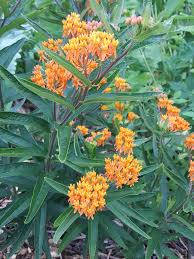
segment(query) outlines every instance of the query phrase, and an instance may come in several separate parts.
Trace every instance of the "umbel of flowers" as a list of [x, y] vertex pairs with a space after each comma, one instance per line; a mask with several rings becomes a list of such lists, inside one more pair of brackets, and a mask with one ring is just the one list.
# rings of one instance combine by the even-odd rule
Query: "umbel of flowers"
[[[118, 44], [118, 40], [116, 40], [112, 34], [107, 33], [103, 31], [97, 31], [101, 26], [101, 22], [94, 21], [86, 23], [85, 21], [81, 21], [80, 16], [75, 13], [70, 14], [63, 22], [63, 37], [67, 37], [67, 43], [64, 44], [64, 38], [55, 40], [51, 39], [50, 38], [47, 42], [43, 42], [42, 45], [46, 48], [61, 55], [65, 55], [66, 59], [70, 62], [81, 72], [87, 77], [89, 76], [94, 69], [98, 67], [99, 63], [109, 58], [116, 56], [116, 51]], [[39, 50], [40, 60], [44, 64], [35, 66], [32, 78], [31, 78], [33, 82], [58, 94], [63, 96], [68, 81], [71, 80], [74, 87], [82, 87], [83, 85], [81, 81], [75, 76], [64, 68], [51, 59], [41, 50], [40, 52]]]

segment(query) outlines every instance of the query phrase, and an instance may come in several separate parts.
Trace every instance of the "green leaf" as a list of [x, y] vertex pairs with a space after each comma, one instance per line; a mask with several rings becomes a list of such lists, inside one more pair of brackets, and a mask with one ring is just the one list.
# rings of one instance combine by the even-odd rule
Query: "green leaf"
[[0, 148], [0, 156], [7, 157], [27, 157], [38, 156], [36, 157], [40, 156], [43, 157], [47, 154], [40, 149], [34, 147], [28, 148], [19, 148], [15, 147], [17, 148]]
[[24, 15], [23, 16], [25, 19], [36, 31], [41, 33], [41, 36], [45, 36], [46, 40], [48, 38], [53, 38], [53, 37], [48, 31], [41, 27], [38, 23]]
[[140, 176], [143, 176], [154, 172], [162, 166], [160, 165], [150, 165], [152, 166], [148, 166], [144, 168], [143, 169], [140, 173]]
[[172, 217], [175, 219], [175, 220], [184, 225], [194, 233], [194, 226], [188, 223], [188, 221], [187, 221], [181, 217], [175, 214], [174, 213]]
[[5, 129], [1, 127], [0, 128], [0, 137], [4, 142], [8, 142], [15, 145], [23, 147], [31, 147], [34, 146], [22, 137], [13, 133], [12, 132]]
[[112, 12], [112, 19], [111, 19], [113, 24], [117, 26], [120, 22], [122, 14], [124, 10], [125, 0], [121, 0], [121, 1], [119, 0], [115, 6]]
[[149, 220], [142, 215], [137, 211], [131, 207], [130, 208], [118, 201], [114, 202], [110, 204], [112, 205], [120, 211], [122, 211], [125, 215], [133, 218], [140, 221], [153, 227], [158, 227], [155, 223]]
[[27, 225], [24, 225], [21, 231], [15, 240], [15, 241], [12, 245], [12, 246], [8, 255], [8, 259], [9, 258], [14, 254], [20, 250], [22, 246], [25, 241], [29, 236], [31, 231], [32, 231], [33, 223], [33, 222]]
[[155, 92], [145, 92], [143, 93], [114, 93], [106, 94], [108, 93], [100, 94], [94, 94], [87, 96], [84, 102], [84, 104], [99, 103], [111, 103], [117, 101], [145, 101], [143, 100], [147, 101], [148, 99], [156, 97], [159, 94]]
[[73, 208], [71, 207], [67, 207], [69, 208], [63, 208], [65, 209], [54, 222], [54, 226], [55, 228], [59, 226], [60, 226], [64, 219], [70, 215], [73, 211]]
[[71, 162], [73, 164], [82, 168], [88, 168], [103, 167], [104, 165], [104, 160], [96, 159], [79, 158], [78, 157], [70, 156], [72, 157], [68, 159], [67, 162]]
[[170, 229], [174, 230], [178, 233], [187, 238], [193, 241], [194, 241], [194, 231], [191, 231], [190, 228], [189, 228], [184, 225], [177, 223], [170, 223], [168, 224]]
[[90, 219], [88, 222], [88, 239], [89, 251], [89, 255], [90, 259], [95, 259], [97, 247], [98, 237], [98, 230], [99, 218], [97, 214], [94, 218], [95, 219]]
[[168, 0], [165, 5], [165, 7], [164, 11], [160, 13], [160, 16], [164, 18], [165, 19], [169, 18], [172, 14], [178, 10], [180, 10], [180, 9], [184, 4], [185, 1], [183, 0]]
[[42, 98], [44, 98], [51, 101], [55, 102], [64, 106], [73, 111], [74, 110], [74, 106], [68, 101], [63, 97], [55, 93], [51, 92], [51, 91], [36, 84], [32, 82], [25, 79], [21, 79], [17, 78], [18, 82], [20, 82], [23, 87], [24, 87], [35, 94], [36, 94]]
[[45, 49], [46, 52], [53, 60], [66, 69], [79, 79], [83, 82], [85, 86], [90, 87], [92, 87], [92, 85], [90, 81], [75, 67], [68, 61], [58, 55], [47, 49]]
[[46, 120], [30, 115], [26, 114], [22, 114], [14, 112], [0, 112], [0, 124], [5, 124], [18, 125], [22, 125], [36, 128], [37, 130], [49, 132], [50, 130], [50, 125]]
[[4, 15], [4, 16], [6, 19], [9, 15], [9, 2], [6, 0], [1, 0], [0, 5], [1, 9], [2, 8]]
[[46, 177], [44, 178], [47, 184], [49, 185], [54, 189], [59, 192], [65, 195], [69, 194], [68, 193], [68, 187], [64, 185], [63, 184], [56, 181], [52, 179]]
[[35, 224], [34, 241], [34, 245], [35, 251], [34, 256], [35, 254], [35, 259], [37, 259], [41, 258], [42, 251], [45, 235], [46, 221], [46, 217], [47, 209], [46, 205], [42, 207], [35, 219]]
[[175, 173], [171, 171], [167, 168], [164, 166], [163, 165], [163, 170], [166, 175], [167, 176], [177, 185], [185, 191], [188, 189], [188, 186], [186, 185], [184, 180], [178, 177]]
[[108, 32], [112, 34], [113, 34], [113, 32], [110, 25], [109, 26], [109, 22], [107, 20], [107, 16], [108, 16], [105, 11], [103, 7], [99, 4], [98, 4], [96, 0], [90, 0], [90, 5], [93, 11], [98, 17], [103, 24], [107, 31]]
[[22, 162], [20, 163], [2, 164], [0, 164], [0, 179], [1, 179], [9, 177], [20, 176], [35, 176], [39, 174], [40, 172], [40, 165], [34, 163], [28, 162]]
[[32, 196], [29, 210], [27, 216], [25, 220], [25, 224], [28, 224], [35, 216], [38, 212], [44, 202], [45, 199], [48, 193], [48, 186], [45, 182], [43, 172], [42, 175], [38, 178], [35, 186], [33, 192]]
[[70, 242], [74, 240], [79, 234], [85, 230], [87, 226], [84, 221], [80, 221], [78, 222], [74, 222], [67, 232], [64, 236], [60, 244], [58, 250], [60, 254], [64, 249], [64, 248], [70, 244]]
[[101, 223], [99, 224], [101, 224], [103, 228], [106, 232], [112, 239], [113, 240], [121, 247], [125, 249], [127, 249], [127, 247], [125, 243], [120, 235], [119, 231], [119, 227], [111, 220], [109, 218], [103, 217], [103, 220], [99, 222]]
[[126, 216], [123, 212], [118, 210], [112, 203], [108, 203], [110, 204], [107, 204], [107, 206], [115, 216], [119, 219], [130, 228], [147, 239], [148, 239], [152, 238], [148, 235], [142, 230]]
[[68, 155], [71, 139], [71, 127], [69, 126], [62, 125], [58, 127], [57, 132], [57, 136], [59, 151], [58, 159], [59, 159], [61, 163], [64, 163], [66, 160]]
[[61, 237], [63, 235], [65, 231], [67, 231], [70, 226], [79, 218], [79, 214], [75, 214], [73, 210], [73, 209], [64, 217], [63, 218], [61, 224], [60, 224], [55, 233], [53, 239], [54, 242], [57, 243]]
[[[0, 29], [0, 36], [1, 36], [6, 32], [12, 29], [18, 28], [21, 25], [26, 23], [26, 22], [25, 18], [22, 18], [20, 17], [13, 20], [13, 21], [6, 25], [1, 28]], [[42, 14], [43, 9], [39, 10], [33, 11], [32, 12], [26, 15], [29, 18], [37, 17], [41, 14]]]
[[30, 202], [30, 198], [25, 195], [18, 195], [18, 196], [11, 204], [8, 208], [7, 207], [2, 215], [1, 214], [0, 221], [0, 227], [2, 227], [7, 224], [9, 223], [19, 215], [25, 211], [29, 206]]
[[11, 83], [11, 87], [14, 87], [18, 93], [24, 96], [34, 103], [35, 105], [45, 113], [46, 112], [48, 112], [49, 107], [48, 103], [37, 95], [33, 93], [27, 89], [23, 87], [23, 86], [17, 79], [14, 75], [13, 75], [7, 70], [2, 66], [0, 64], [0, 77], [6, 81]]
[[13, 59], [15, 55], [16, 55], [23, 45], [25, 41], [25, 39], [21, 39], [19, 40], [13, 44], [0, 50], [0, 65], [5, 66], [3, 67], [7, 68]]

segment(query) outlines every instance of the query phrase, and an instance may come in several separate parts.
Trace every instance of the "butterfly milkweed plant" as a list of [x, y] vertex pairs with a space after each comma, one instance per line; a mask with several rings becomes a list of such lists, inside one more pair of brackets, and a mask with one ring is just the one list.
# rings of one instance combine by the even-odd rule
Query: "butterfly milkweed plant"
[[[162, 65], [155, 70], [154, 65], [157, 60], [152, 59], [151, 49], [155, 46], [161, 51], [172, 56], [169, 45], [179, 37], [189, 32], [193, 16], [178, 13], [177, 10], [184, 1], [169, 1], [156, 11], [157, 3], [149, 1], [140, 7], [138, 12], [132, 12], [131, 1], [48, 1], [36, 8], [27, 3], [25, 8], [35, 8], [31, 13], [24, 13], [13, 21], [12, 5], [7, 0], [0, 3], [2, 18], [0, 33], [2, 39], [16, 28], [25, 37], [0, 50], [1, 107], [0, 116], [0, 196], [2, 205], [0, 211], [0, 250], [9, 258], [20, 251], [24, 243], [30, 246], [34, 254], [34, 258], [54, 258], [52, 254], [52, 245], [56, 247], [58, 255], [63, 254], [68, 245], [80, 241], [80, 258], [148, 258], [179, 258], [180, 250], [176, 251], [177, 243], [192, 245], [194, 238], [192, 195], [192, 183], [194, 179], [194, 133], [192, 133], [192, 119], [186, 115], [185, 110], [189, 101], [184, 102], [177, 94], [174, 100], [175, 89], [168, 87], [169, 76], [164, 76], [165, 72]], [[11, 61], [18, 51], [20, 56], [15, 69], [10, 69]], [[27, 60], [31, 62], [24, 65], [29, 68], [25, 73], [22, 68]], [[38, 23], [41, 16], [45, 22]], [[15, 10], [20, 3], [16, 1]], [[121, 256], [110, 257], [116, 253]]]

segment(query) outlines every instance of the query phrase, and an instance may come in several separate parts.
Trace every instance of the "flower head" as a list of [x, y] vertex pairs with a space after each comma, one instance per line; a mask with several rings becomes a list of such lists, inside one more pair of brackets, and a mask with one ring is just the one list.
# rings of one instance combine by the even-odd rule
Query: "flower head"
[[123, 119], [123, 117], [121, 113], [116, 113], [114, 116], [113, 121], [118, 120], [120, 123]]
[[103, 129], [100, 133], [100, 131], [96, 132], [92, 132], [91, 134], [93, 138], [95, 138], [96, 141], [98, 146], [104, 146], [105, 142], [111, 137], [111, 132], [107, 129], [109, 128], [107, 128]]
[[108, 87], [102, 92], [105, 93], [110, 93], [112, 89], [113, 88]]
[[88, 128], [84, 126], [79, 125], [75, 128], [78, 129], [81, 133], [83, 135], [87, 135], [89, 131], [89, 129]]
[[105, 159], [105, 174], [109, 181], [114, 181], [117, 188], [121, 188], [124, 185], [134, 186], [134, 183], [138, 181], [138, 175], [142, 167], [137, 159], [136, 159], [131, 155], [130, 155], [126, 157], [121, 157], [118, 155], [114, 155], [113, 161], [109, 158]]
[[132, 130], [122, 127], [120, 127], [120, 129], [119, 133], [116, 137], [115, 140], [115, 144], [116, 150], [120, 153], [124, 153], [126, 155], [131, 154], [133, 151], [134, 146], [135, 146], [134, 142], [134, 138], [135, 134]]
[[168, 98], [164, 96], [165, 97], [162, 97], [158, 98], [158, 105], [157, 103], [158, 108], [167, 108], [167, 106], [172, 105], [173, 101], [168, 99]]
[[190, 150], [194, 150], [194, 133], [192, 133], [186, 137], [185, 142], [185, 147]]
[[92, 218], [92, 220], [94, 216], [97, 211], [101, 211], [104, 207], [106, 203], [105, 198], [106, 192], [108, 188], [108, 186], [106, 178], [101, 175], [97, 175], [96, 172], [93, 171], [89, 172], [84, 176], [83, 176], [77, 184], [71, 184], [69, 187], [68, 198], [69, 196], [69, 203], [73, 206], [75, 214], [77, 212], [81, 215], [85, 215], [88, 219]]
[[123, 111], [125, 107], [124, 103], [118, 102], [119, 101], [115, 102], [115, 107], [118, 111], [122, 112]]
[[127, 91], [125, 90], [130, 89], [130, 87], [128, 83], [127, 84], [126, 80], [120, 77], [116, 77], [115, 80], [115, 85], [117, 90], [122, 91]]
[[138, 118], [138, 115], [133, 112], [129, 112], [127, 116], [128, 121], [131, 122]]
[[192, 160], [190, 160], [189, 173], [189, 175], [190, 181], [194, 181], [194, 161]]
[[109, 109], [107, 105], [103, 105], [99, 108], [103, 111], [105, 111]]

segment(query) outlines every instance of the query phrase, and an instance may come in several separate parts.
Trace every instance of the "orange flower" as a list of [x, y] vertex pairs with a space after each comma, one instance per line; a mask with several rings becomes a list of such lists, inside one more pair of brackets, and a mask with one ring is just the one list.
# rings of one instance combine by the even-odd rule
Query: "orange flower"
[[158, 98], [158, 105], [157, 103], [158, 107], [159, 108], [167, 108], [167, 106], [172, 105], [173, 101], [168, 99], [167, 97], [160, 97], [162, 98]]
[[92, 132], [91, 134], [93, 138], [96, 138], [97, 145], [100, 146], [104, 146], [105, 142], [111, 137], [111, 132], [106, 128], [104, 129], [100, 132]]
[[108, 188], [108, 186], [106, 178], [101, 175], [97, 175], [96, 172], [92, 171], [88, 173], [84, 176], [83, 176], [77, 184], [71, 184], [69, 187], [68, 195], [69, 199], [69, 203], [73, 206], [74, 210], [74, 213], [78, 212], [81, 215], [85, 214], [84, 215], [89, 219], [93, 219], [94, 216], [97, 211], [101, 211], [105, 206], [106, 203], [105, 198], [106, 192]]
[[120, 127], [120, 129], [119, 133], [116, 137], [115, 140], [115, 144], [116, 150], [120, 153], [125, 153], [123, 154], [127, 155], [133, 152], [133, 149], [135, 145], [134, 142], [134, 138], [135, 134], [132, 130], [122, 127]]
[[118, 121], [122, 121], [123, 119], [123, 118], [122, 114], [118, 113], [117, 112], [114, 116], [113, 121], [117, 119]]
[[191, 133], [190, 136], [189, 134], [185, 140], [185, 147], [191, 150], [194, 150], [194, 133]]
[[104, 76], [99, 83], [99, 88], [108, 82], [107, 81], [107, 80]]
[[168, 124], [169, 130], [173, 132], [182, 131], [186, 131], [190, 129], [190, 124], [183, 118], [179, 116], [177, 117], [169, 116], [168, 119]]
[[110, 93], [112, 89], [109, 87], [108, 87], [102, 92], [105, 93]]
[[127, 82], [126, 81], [126, 80], [120, 77], [116, 77], [115, 80], [115, 85], [117, 90], [122, 91], [126, 91], [127, 89], [131, 89], [131, 88]]
[[127, 116], [128, 121], [131, 122], [139, 117], [138, 116], [138, 115], [133, 112], [129, 112]]
[[115, 107], [118, 111], [122, 112], [123, 111], [125, 107], [124, 103], [118, 102], [119, 101], [115, 102]]
[[123, 185], [126, 185], [133, 186], [136, 181], [137, 183], [140, 170], [141, 172], [142, 167], [137, 159], [136, 159], [131, 155], [130, 155], [126, 157], [121, 157], [118, 155], [114, 155], [114, 156], [113, 160], [109, 159], [111, 158], [105, 159], [105, 174], [109, 181], [114, 181], [117, 188], [122, 188]]
[[167, 105], [166, 110], [167, 110], [166, 114], [169, 116], [179, 116], [180, 112], [180, 108], [179, 110], [176, 106], [171, 105]]
[[102, 105], [101, 108], [101, 110], [105, 111], [109, 109], [107, 105]]
[[63, 39], [52, 40], [54, 39], [48, 39], [48, 41], [46, 41], [42, 42], [42, 45], [47, 48], [54, 52], [58, 52], [61, 45], [63, 41], [61, 40]]
[[78, 129], [81, 133], [83, 135], [87, 135], [89, 131], [89, 129], [88, 128], [84, 126], [79, 125], [75, 128]]
[[189, 173], [189, 177], [191, 182], [192, 181], [193, 183], [194, 179], [194, 161], [192, 160], [190, 160]]
[[80, 15], [73, 12], [73, 13], [67, 16], [65, 20], [63, 20], [63, 35], [70, 38], [80, 36], [78, 35], [86, 34], [88, 33], [87, 26], [86, 22], [85, 21], [81, 21]]

